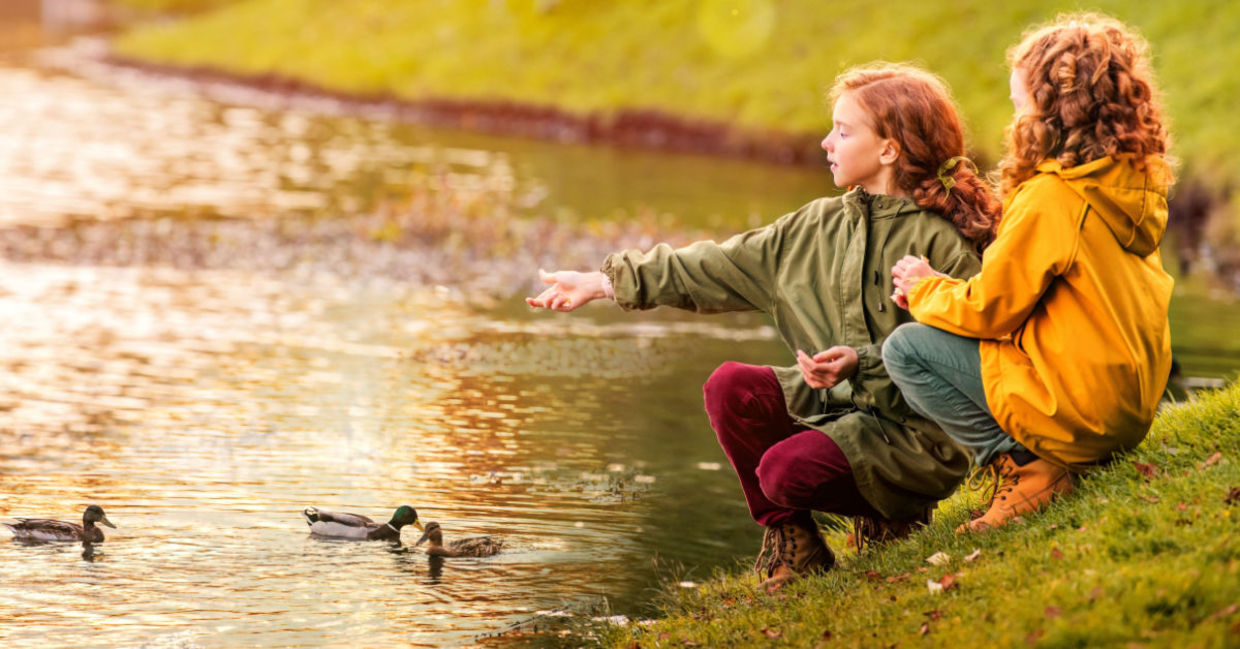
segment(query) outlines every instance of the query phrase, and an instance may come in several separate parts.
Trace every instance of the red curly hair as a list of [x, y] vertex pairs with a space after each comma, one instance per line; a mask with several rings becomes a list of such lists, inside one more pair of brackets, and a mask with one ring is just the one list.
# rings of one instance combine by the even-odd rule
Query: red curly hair
[[938, 214], [949, 221], [980, 251], [992, 242], [1002, 205], [974, 167], [966, 162], [955, 163], [944, 172], [944, 177], [954, 179], [954, 184], [949, 190], [939, 178], [939, 169], [950, 159], [965, 155], [964, 133], [958, 111], [944, 82], [934, 74], [912, 65], [882, 62], [850, 69], [838, 76], [829, 93], [832, 103], [847, 92], [865, 110], [872, 122], [871, 126], [879, 137], [894, 140], [901, 150], [894, 171], [894, 183], [903, 191], [908, 193], [919, 207]]
[[1118, 20], [1096, 13], [1063, 14], [1050, 24], [1031, 29], [1008, 54], [1008, 62], [1029, 93], [1028, 105], [1014, 119], [1007, 129], [1007, 151], [1000, 165], [1002, 195], [1008, 195], [1016, 186], [1034, 175], [1035, 167], [1045, 159], [1055, 159], [1066, 169], [1108, 156], [1130, 155], [1140, 169], [1148, 155], [1165, 156], [1171, 141], [1149, 63], [1149, 43]]

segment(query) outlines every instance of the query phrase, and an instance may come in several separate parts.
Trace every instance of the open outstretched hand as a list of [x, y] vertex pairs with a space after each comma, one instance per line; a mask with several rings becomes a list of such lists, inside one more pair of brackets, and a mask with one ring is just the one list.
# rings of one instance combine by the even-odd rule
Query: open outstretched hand
[[569, 312], [593, 300], [606, 297], [603, 287], [603, 273], [597, 272], [558, 271], [549, 273], [539, 269], [539, 279], [550, 286], [534, 298], [527, 297], [526, 302], [529, 306], [564, 312]]

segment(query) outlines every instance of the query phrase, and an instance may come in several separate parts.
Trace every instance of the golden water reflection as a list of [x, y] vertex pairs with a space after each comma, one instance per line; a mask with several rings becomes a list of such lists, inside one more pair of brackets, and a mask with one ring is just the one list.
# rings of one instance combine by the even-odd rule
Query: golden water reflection
[[[396, 643], [429, 646], [468, 644], [547, 609], [610, 598], [620, 603], [650, 583], [648, 571], [632, 569], [656, 552], [642, 527], [651, 527], [648, 493], [655, 480], [623, 436], [626, 383], [658, 379], [656, 358], [668, 355], [674, 334], [607, 337], [634, 325], [572, 325], [563, 320], [498, 321], [425, 290], [374, 290], [328, 278], [309, 284], [223, 271], [193, 273], [155, 268], [74, 267], [0, 262], [0, 308], [5, 336], [0, 347], [4, 401], [0, 429], [0, 516], [53, 516], [74, 521], [87, 503], [101, 503], [118, 526], [91, 554], [72, 544], [30, 546], [1, 540], [0, 641], [105, 644], [179, 640], [195, 646], [335, 646]], [[413, 504], [424, 519], [442, 522], [447, 538], [493, 533], [507, 540], [506, 552], [486, 560], [451, 560], [435, 565], [410, 547], [311, 540], [297, 512], [311, 504], [385, 517], [399, 504]], [[529, 378], [551, 364], [561, 378]], [[409, 326], [410, 313], [435, 327]], [[758, 341], [768, 334], [760, 327], [748, 334]]]

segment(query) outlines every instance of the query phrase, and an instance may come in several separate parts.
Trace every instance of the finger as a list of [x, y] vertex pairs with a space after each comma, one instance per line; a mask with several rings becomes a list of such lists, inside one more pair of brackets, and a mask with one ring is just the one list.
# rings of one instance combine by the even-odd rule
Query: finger
[[554, 284], [556, 281], [555, 277], [555, 273], [548, 273], [542, 269], [538, 270], [539, 275], [539, 279], [546, 284]]
[[833, 347], [816, 354], [813, 358], [817, 363], [829, 363], [839, 358], [842, 352], [836, 347]]

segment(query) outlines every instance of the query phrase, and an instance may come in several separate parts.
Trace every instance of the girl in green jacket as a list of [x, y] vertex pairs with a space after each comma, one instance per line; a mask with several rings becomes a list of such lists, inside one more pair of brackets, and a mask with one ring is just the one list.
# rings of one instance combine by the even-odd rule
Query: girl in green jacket
[[990, 241], [999, 206], [986, 185], [963, 160], [964, 138], [958, 114], [941, 79], [908, 65], [881, 64], [848, 70], [832, 87], [833, 127], [822, 143], [836, 186], [851, 189], [841, 197], [818, 199], [768, 225], [719, 243], [705, 240], [677, 250], [663, 243], [646, 252], [630, 250], [609, 255], [600, 272], [539, 272], [547, 290], [526, 301], [530, 306], [568, 312], [596, 299], [610, 299], [626, 310], [671, 306], [701, 313], [752, 310], [768, 313], [789, 349], [797, 351], [797, 366], [782, 368], [725, 363], [707, 381], [704, 390], [708, 418], [738, 476], [753, 519], [767, 528], [756, 568], [769, 591], [800, 575], [830, 568], [835, 562], [810, 515], [812, 509], [854, 517], [857, 540], [905, 535], [916, 522], [926, 522], [932, 504], [953, 492], [968, 468], [968, 455], [933, 423], [909, 409], [883, 368], [880, 346], [891, 331], [912, 318], [887, 302], [892, 289], [886, 270], [906, 254], [922, 256], [955, 277], [969, 277], [979, 269], [978, 251]]

